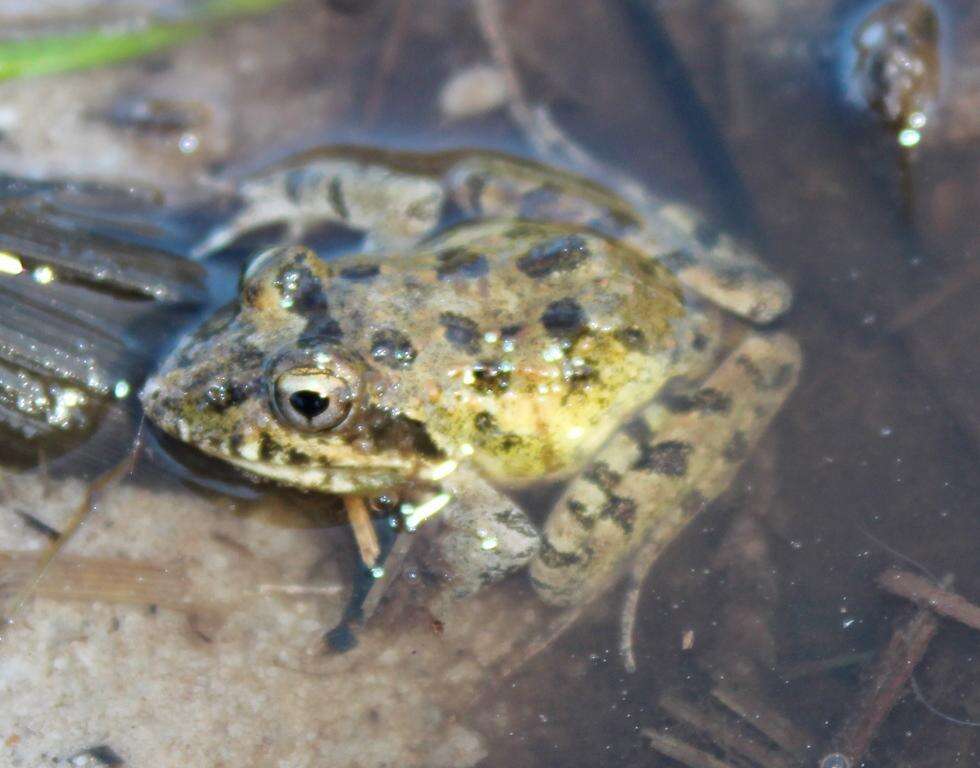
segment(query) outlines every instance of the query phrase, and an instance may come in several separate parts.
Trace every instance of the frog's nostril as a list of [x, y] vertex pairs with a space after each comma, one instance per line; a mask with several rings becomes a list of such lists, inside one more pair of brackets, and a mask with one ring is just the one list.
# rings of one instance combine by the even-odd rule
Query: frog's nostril
[[296, 411], [310, 421], [328, 409], [330, 405], [330, 399], [310, 390], [302, 390], [294, 392], [290, 395], [289, 400], [290, 404]]

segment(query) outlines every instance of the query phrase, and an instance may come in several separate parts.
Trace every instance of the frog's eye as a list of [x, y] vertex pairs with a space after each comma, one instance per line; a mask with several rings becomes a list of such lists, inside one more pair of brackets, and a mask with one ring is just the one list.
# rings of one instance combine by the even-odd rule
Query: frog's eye
[[333, 429], [343, 424], [352, 412], [355, 399], [355, 391], [346, 380], [335, 374], [307, 369], [298, 369], [281, 373], [274, 382], [273, 402], [276, 415], [287, 424], [304, 431], [315, 432]]

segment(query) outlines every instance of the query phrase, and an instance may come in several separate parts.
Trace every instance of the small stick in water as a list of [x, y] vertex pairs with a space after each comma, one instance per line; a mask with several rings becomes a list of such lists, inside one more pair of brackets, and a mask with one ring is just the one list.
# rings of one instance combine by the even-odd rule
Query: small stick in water
[[[821, 759], [820, 768], [856, 768], [870, 746], [880, 727], [896, 704], [906, 693], [908, 683], [915, 668], [923, 657], [938, 628], [939, 618], [928, 606], [919, 609], [908, 623], [898, 628], [879, 657], [857, 704], [851, 711], [834, 739], [832, 751]], [[950, 586], [951, 578], [947, 577], [942, 583], [943, 588]]]
[[642, 731], [644, 737], [649, 740], [651, 748], [658, 752], [691, 768], [732, 768], [732, 764], [721, 760], [709, 754], [687, 744], [679, 739], [658, 731], [647, 728]]
[[941, 615], [955, 620], [969, 627], [980, 630], [980, 607], [954, 592], [945, 589], [928, 579], [907, 571], [891, 568], [878, 577], [878, 586], [894, 595], [905, 598], [922, 607], [927, 607]]
[[369, 569], [375, 567], [381, 554], [381, 550], [375, 530], [367, 507], [362, 497], [356, 496], [345, 496], [344, 502], [350, 524], [351, 524], [362, 562]]

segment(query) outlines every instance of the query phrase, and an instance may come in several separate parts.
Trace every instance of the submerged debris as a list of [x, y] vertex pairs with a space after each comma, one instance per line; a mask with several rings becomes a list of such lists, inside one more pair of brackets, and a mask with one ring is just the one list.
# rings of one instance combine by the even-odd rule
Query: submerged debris
[[[820, 768], [856, 768], [871, 744], [880, 727], [896, 704], [907, 693], [907, 687], [915, 668], [923, 657], [938, 628], [939, 620], [936, 614], [927, 607], [923, 607], [904, 625], [896, 629], [889, 643], [882, 652], [857, 703], [852, 709], [832, 742], [832, 750], [821, 759]], [[947, 577], [942, 586], [948, 586], [952, 580]]]
[[939, 19], [934, 7], [922, 0], [896, 0], [877, 7], [858, 24], [851, 37], [855, 57], [852, 70], [847, 73], [852, 100], [873, 112], [889, 127], [895, 131], [900, 144], [908, 148], [919, 143], [922, 132], [934, 109], [940, 91]]
[[916, 574], [896, 569], [890, 569], [879, 577], [878, 583], [881, 588], [897, 596], [906, 598], [920, 606], [929, 608], [938, 614], [951, 618], [972, 628], [980, 630], [980, 607], [960, 596]]
[[[767, 768], [789, 768], [795, 761], [788, 756], [763, 743], [752, 733], [748, 723], [737, 720], [715, 705], [696, 704], [674, 693], [667, 693], [659, 700], [659, 707], [673, 720], [709, 742], [721, 753], [727, 755], [737, 755], [753, 764]], [[655, 749], [666, 752], [660, 748], [665, 744], [658, 733], [656, 740], [645, 732]]]
[[458, 120], [480, 116], [504, 106], [507, 102], [509, 96], [505, 71], [496, 66], [487, 64], [477, 64], [457, 72], [443, 85], [439, 97], [440, 109], [444, 117], [450, 120]]

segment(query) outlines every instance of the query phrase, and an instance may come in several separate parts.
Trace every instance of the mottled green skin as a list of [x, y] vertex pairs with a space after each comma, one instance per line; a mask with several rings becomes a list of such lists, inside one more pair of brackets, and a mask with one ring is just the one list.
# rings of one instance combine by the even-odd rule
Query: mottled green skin
[[[788, 290], [769, 271], [718, 233], [694, 239], [705, 227], [682, 207], [664, 205], [641, 215], [609, 191], [587, 180], [492, 153], [456, 153], [434, 156], [338, 150], [304, 158], [242, 185], [245, 211], [211, 243], [279, 217], [303, 224], [331, 220], [366, 230], [368, 251], [325, 262], [302, 247], [284, 246], [257, 256], [242, 282], [240, 298], [186, 340], [147, 385], [142, 396], [148, 417], [178, 438], [266, 478], [316, 491], [364, 496], [419, 483], [441, 486], [455, 498], [444, 513], [449, 527], [444, 549], [464, 583], [476, 583], [526, 564], [541, 548], [531, 575], [545, 599], [564, 603], [589, 596], [616, 574], [627, 555], [651, 539], [668, 539], [690, 515], [672, 515], [684, 499], [709, 499], [722, 490], [795, 381], [799, 353], [793, 343], [752, 335], [736, 355], [753, 366], [725, 363], [704, 395], [694, 385], [715, 366], [721, 345], [720, 312], [697, 295], [716, 297], [731, 311], [766, 320], [788, 307]], [[339, 361], [356, 379], [354, 410], [340, 427], [311, 433], [297, 430], [277, 416], [271, 401], [272, 379], [285, 360]], [[580, 471], [548, 519], [541, 545], [523, 513], [489, 485], [512, 487]], [[692, 405], [676, 415], [656, 399], [669, 383], [674, 405], [685, 390]], [[432, 238], [449, 205], [464, 220]], [[781, 381], [779, 388], [753, 385], [768, 376]], [[615, 433], [629, 421], [628, 441]], [[727, 451], [733, 440], [747, 450]]]
[[[709, 320], [686, 301], [671, 271], [632, 249], [575, 226], [518, 221], [465, 223], [407, 254], [355, 255], [327, 263], [300, 247], [286, 247], [264, 255], [243, 283], [240, 302], [218, 322], [211, 322], [183, 344], [145, 391], [146, 412], [163, 428], [204, 449], [230, 459], [261, 475], [270, 474], [285, 482], [327, 492], [368, 492], [409, 481], [435, 462], [472, 459], [486, 474], [507, 485], [543, 478], [579, 465], [625, 416], [656, 393], [667, 379], [689, 371], [694, 340]], [[269, 385], [264, 377], [270, 360], [285, 349], [339, 349], [358, 364], [368, 385], [358, 416], [341, 431], [307, 434], [284, 427], [269, 410]], [[311, 474], [311, 468], [363, 467], [364, 473]], [[432, 445], [420, 456], [419, 441]]]

